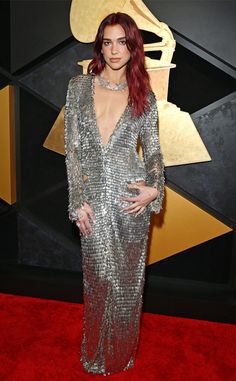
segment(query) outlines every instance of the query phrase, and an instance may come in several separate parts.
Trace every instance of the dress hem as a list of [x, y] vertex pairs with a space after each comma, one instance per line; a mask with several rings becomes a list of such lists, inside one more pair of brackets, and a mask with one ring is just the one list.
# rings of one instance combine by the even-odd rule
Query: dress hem
[[81, 356], [80, 360], [86, 372], [95, 374], [99, 374], [105, 376], [107, 376], [119, 373], [127, 370], [133, 367], [134, 367], [134, 360], [132, 357], [129, 361], [125, 367], [120, 370], [119, 370], [112, 372], [107, 372], [104, 368], [100, 368], [95, 361], [92, 365], [86, 361], [85, 362]]

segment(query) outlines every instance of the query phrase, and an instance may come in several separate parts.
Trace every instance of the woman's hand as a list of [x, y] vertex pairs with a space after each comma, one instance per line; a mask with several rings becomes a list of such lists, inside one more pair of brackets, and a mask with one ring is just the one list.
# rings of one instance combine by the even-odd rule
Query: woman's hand
[[81, 216], [76, 222], [77, 227], [79, 228], [81, 233], [86, 236], [92, 232], [92, 228], [89, 220], [89, 216], [93, 222], [96, 223], [95, 219], [94, 214], [91, 208], [87, 202], [84, 202], [84, 206], [81, 208], [79, 208], [76, 210]]
[[138, 189], [140, 190], [140, 194], [136, 196], [132, 197], [128, 197], [122, 196], [121, 198], [124, 200], [132, 202], [133, 203], [129, 206], [124, 208], [121, 210], [126, 213], [136, 213], [135, 217], [144, 211], [146, 206], [158, 196], [159, 194], [158, 190], [156, 188], [145, 185], [129, 184], [128, 185], [129, 189], [133, 188]]

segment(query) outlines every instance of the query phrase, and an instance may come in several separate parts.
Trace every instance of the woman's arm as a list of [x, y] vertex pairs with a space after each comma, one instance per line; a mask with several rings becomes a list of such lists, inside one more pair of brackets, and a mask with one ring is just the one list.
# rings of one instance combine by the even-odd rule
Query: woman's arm
[[164, 165], [163, 158], [160, 147], [158, 129], [158, 111], [157, 107], [156, 98], [152, 91], [149, 96], [150, 105], [150, 109], [144, 114], [143, 118], [143, 124], [140, 131], [140, 138], [143, 154], [144, 162], [147, 174], [146, 185], [157, 188], [158, 195], [150, 204], [151, 211], [158, 214], [162, 208], [162, 204], [164, 196], [164, 185], [165, 181], [164, 174]]
[[81, 167], [80, 160], [80, 140], [78, 134], [78, 94], [75, 93], [76, 89], [76, 77], [72, 77], [69, 81], [66, 98], [64, 121], [64, 129], [65, 151], [65, 159], [67, 174], [68, 185], [69, 203], [68, 207], [69, 217], [70, 221], [75, 221], [78, 219], [76, 210], [82, 207], [84, 203], [83, 190], [83, 183]]

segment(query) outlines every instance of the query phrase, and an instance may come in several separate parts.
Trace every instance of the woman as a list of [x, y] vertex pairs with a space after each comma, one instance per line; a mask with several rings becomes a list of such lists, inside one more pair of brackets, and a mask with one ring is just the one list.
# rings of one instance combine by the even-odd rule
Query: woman
[[[157, 129], [157, 108], [155, 96], [150, 87], [148, 74], [144, 67], [144, 54], [142, 37], [133, 19], [123, 13], [114, 13], [107, 16], [99, 26], [94, 46], [94, 57], [88, 68], [88, 75], [79, 75], [69, 80], [65, 110], [65, 144], [69, 197], [69, 217], [80, 229], [81, 241], [84, 291], [84, 321], [80, 360], [87, 372], [108, 375], [133, 367], [138, 344], [145, 269], [147, 241], [151, 212], [159, 213], [164, 193], [164, 170]], [[137, 152], [137, 143], [139, 137], [145, 160], [141, 160]]]

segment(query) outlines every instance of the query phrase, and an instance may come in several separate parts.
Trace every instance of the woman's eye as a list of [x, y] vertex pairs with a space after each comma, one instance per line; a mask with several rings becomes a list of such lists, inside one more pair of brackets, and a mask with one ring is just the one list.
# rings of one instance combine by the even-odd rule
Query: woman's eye
[[126, 40], [121, 40], [120, 43], [122, 45], [126, 45]]
[[104, 46], [109, 46], [110, 42], [109, 41], [105, 41], [103, 42]]

